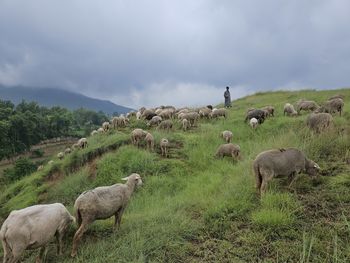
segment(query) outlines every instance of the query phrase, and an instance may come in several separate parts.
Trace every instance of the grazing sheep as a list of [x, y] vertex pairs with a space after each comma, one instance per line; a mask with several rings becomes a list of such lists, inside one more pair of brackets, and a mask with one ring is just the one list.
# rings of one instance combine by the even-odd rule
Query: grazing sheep
[[88, 143], [86, 138], [82, 138], [78, 140], [77, 144], [79, 148], [83, 149], [87, 147], [88, 145]]
[[169, 143], [168, 139], [164, 138], [162, 138], [160, 142], [161, 154], [162, 156], [167, 157], [168, 157], [168, 151]]
[[97, 129], [98, 134], [99, 133], [103, 133], [104, 131], [102, 127], [101, 127]]
[[118, 127], [126, 127], [129, 122], [129, 119], [124, 117], [125, 116], [121, 116], [117, 117], [113, 117], [112, 120], [112, 126], [114, 129], [118, 129]]
[[64, 158], [64, 153], [63, 152], [59, 152], [57, 155], [57, 157], [60, 161], [61, 160]]
[[284, 116], [287, 112], [287, 116], [297, 116], [297, 111], [295, 111], [294, 106], [292, 104], [288, 103], [287, 102], [284, 106]]
[[211, 113], [210, 112], [210, 117], [212, 118], [216, 118], [216, 119], [222, 116], [226, 119], [227, 117], [227, 110], [224, 108], [220, 108], [218, 109], [213, 109]]
[[338, 112], [339, 112], [340, 117], [344, 106], [344, 101], [340, 98], [333, 98], [335, 99], [328, 100], [325, 104], [315, 111], [316, 113], [323, 112], [332, 114]]
[[143, 139], [147, 134], [147, 132], [139, 128], [136, 129], [135, 129], [131, 132], [131, 136], [132, 144], [133, 144], [138, 147], [139, 147], [139, 144], [142, 138]]
[[210, 118], [210, 114], [212, 111], [210, 108], [206, 107], [205, 108], [201, 108], [199, 111], [199, 115], [201, 118], [205, 118], [204, 117], [208, 119]]
[[141, 118], [148, 120], [151, 120], [152, 118], [152, 117], [156, 116], [155, 112], [153, 110], [149, 109], [146, 110], [142, 113]]
[[70, 224], [75, 221], [63, 204], [59, 203], [53, 203], [55, 204], [37, 205], [32, 206], [22, 209], [12, 211], [2, 225], [0, 232], [0, 238], [2, 242], [4, 254], [3, 263], [15, 263], [19, 261], [21, 256], [25, 250], [41, 248], [38, 256], [36, 262], [43, 262], [46, 252], [48, 243], [56, 236], [57, 242], [57, 252], [59, 255], [63, 255], [63, 238]]
[[156, 126], [160, 124], [162, 120], [162, 117], [158, 116], [154, 116], [147, 124], [147, 126]]
[[51, 160], [48, 162], [48, 165], [52, 165], [54, 162], [55, 161]]
[[40, 171], [44, 169], [44, 167], [45, 166], [41, 165], [39, 167], [38, 165], [37, 171]]
[[85, 231], [87, 230], [88, 226], [96, 220], [106, 219], [114, 215], [115, 219], [113, 230], [120, 228], [121, 218], [130, 198], [136, 187], [141, 186], [142, 184], [142, 180], [139, 174], [134, 173], [129, 176], [121, 180], [126, 180], [126, 184], [116, 184], [109, 186], [104, 186], [83, 192], [76, 200], [74, 206], [76, 213], [76, 220], [79, 227], [74, 236], [73, 241], [73, 245], [71, 254], [72, 258], [76, 256], [79, 243]]
[[314, 114], [316, 113], [311, 113], [308, 117], [306, 122], [308, 127], [314, 132], [316, 133], [320, 133], [332, 127], [333, 125], [333, 118], [331, 114], [327, 113], [320, 113]]
[[270, 116], [274, 117], [274, 112], [275, 110], [273, 106], [266, 106], [261, 109], [262, 110], [267, 111], [268, 115], [267, 117]]
[[196, 123], [199, 118], [199, 114], [196, 112], [189, 112], [185, 113], [181, 113], [179, 116], [180, 121], [181, 120], [183, 119], [187, 119], [190, 123], [191, 126], [195, 126]]
[[226, 130], [224, 131], [223, 131], [221, 135], [223, 139], [224, 139], [226, 143], [230, 143], [232, 139], [233, 135], [234, 134], [230, 131]]
[[257, 109], [253, 109], [253, 110], [248, 111], [246, 116], [245, 121], [246, 122], [251, 119], [254, 118], [256, 118], [257, 119], [259, 124], [263, 123], [265, 119], [266, 115], [265, 111]]
[[232, 157], [233, 161], [234, 161], [240, 158], [240, 146], [235, 144], [229, 143], [225, 144], [223, 144], [219, 146], [216, 152], [216, 157], [223, 158], [224, 156], [228, 156]]
[[141, 119], [142, 114], [139, 110], [136, 114], [136, 119], [139, 120]]
[[108, 132], [110, 128], [110, 123], [109, 122], [105, 122], [102, 124], [102, 128], [104, 132]]
[[251, 127], [251, 128], [256, 129], [258, 125], [258, 120], [255, 118], [251, 118], [253, 119], [250, 119], [249, 123]]
[[128, 113], [127, 112], [126, 118], [136, 117], [136, 111], [132, 111]]
[[185, 131], [189, 129], [191, 125], [190, 126], [190, 122], [186, 119], [182, 119], [182, 127], [183, 131]]
[[171, 119], [174, 113], [175, 112], [171, 109], [167, 108], [168, 109], [163, 109], [158, 115], [163, 119]]
[[171, 128], [172, 130], [173, 125], [172, 121], [168, 120], [165, 120], [161, 122], [160, 123], [157, 128], [158, 129], [163, 129], [169, 131]]
[[151, 133], [147, 133], [145, 137], [145, 139], [147, 147], [148, 150], [153, 151], [154, 149], [154, 138]]
[[67, 147], [69, 148], [66, 148], [64, 151], [65, 156], [66, 155], [71, 153], [71, 148]]
[[297, 111], [298, 115], [300, 114], [301, 110], [309, 111], [313, 111], [319, 108], [318, 104], [315, 102], [313, 101], [301, 100], [297, 102]]
[[90, 134], [92, 136], [96, 135], [97, 133], [98, 135], [98, 131], [97, 130], [93, 130]]
[[304, 153], [297, 149], [293, 148], [288, 148], [286, 149], [270, 150], [259, 153], [253, 163], [253, 167], [255, 175], [256, 183], [256, 187], [259, 193], [262, 194], [266, 191], [267, 184], [273, 177], [282, 176], [288, 176], [290, 180], [290, 185], [293, 181], [295, 175], [301, 172], [305, 172], [310, 175], [315, 175], [320, 168], [314, 161], [307, 159]]

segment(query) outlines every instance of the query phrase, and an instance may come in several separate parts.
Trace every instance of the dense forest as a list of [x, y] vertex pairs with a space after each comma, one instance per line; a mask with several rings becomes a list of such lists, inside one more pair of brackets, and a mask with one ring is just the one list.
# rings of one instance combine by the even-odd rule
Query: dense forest
[[0, 160], [6, 158], [10, 158], [20, 153], [30, 150], [31, 146], [36, 144], [43, 140], [52, 138], [70, 136], [76, 137], [88, 135], [92, 129], [108, 119], [106, 115], [102, 112], [96, 112], [82, 108], [73, 111], [60, 107], [55, 107], [49, 108], [40, 106], [35, 102], [29, 102], [23, 101], [16, 106], [10, 101], [0, 100]]

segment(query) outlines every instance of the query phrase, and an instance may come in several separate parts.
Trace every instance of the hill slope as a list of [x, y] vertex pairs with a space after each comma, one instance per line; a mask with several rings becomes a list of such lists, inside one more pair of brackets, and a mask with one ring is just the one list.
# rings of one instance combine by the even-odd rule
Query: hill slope
[[[53, 244], [48, 253], [49, 262], [346, 262], [350, 261], [350, 168], [347, 163], [350, 157], [350, 90], [328, 91], [309, 91], [261, 93], [234, 101], [227, 120], [201, 120], [198, 126], [186, 132], [182, 132], [178, 123], [174, 132], [168, 133], [152, 129], [152, 133], [158, 143], [162, 137], [167, 137], [171, 143], [170, 159], [160, 157], [158, 148], [154, 153], [128, 145], [130, 129], [137, 127], [146, 128], [144, 123], [133, 121], [129, 129], [89, 138], [89, 145], [87, 149], [76, 151], [61, 161], [55, 160], [55, 164], [10, 185], [3, 186], [0, 195], [0, 216], [5, 217], [12, 210], [37, 203], [62, 202], [73, 212], [74, 201], [81, 192], [97, 186], [113, 184], [133, 172], [141, 174], [145, 185], [135, 193], [122, 219], [121, 229], [117, 233], [112, 232], [113, 218], [96, 222], [88, 230], [82, 240], [77, 258], [73, 260], [68, 256], [75, 227], [70, 230], [64, 256], [56, 258]], [[260, 200], [254, 189], [254, 179], [251, 166], [256, 155], [262, 151], [282, 147], [296, 147], [304, 151], [309, 158], [314, 160], [322, 167], [321, 176], [315, 180], [302, 173], [290, 188], [286, 184], [287, 179], [274, 179], [269, 185], [268, 193]], [[305, 125], [306, 114], [295, 118], [283, 116], [283, 105], [287, 102], [294, 102], [301, 98], [311, 99], [320, 103], [335, 93], [345, 94], [345, 112], [342, 117], [335, 116], [335, 129], [320, 135], [312, 135]], [[234, 132], [233, 142], [241, 146], [242, 160], [233, 163], [231, 158], [217, 159], [213, 157], [217, 147], [224, 142], [219, 136], [220, 132], [227, 129]], [[269, 119], [254, 132], [243, 120], [246, 108], [274, 105], [276, 109], [276, 117]], [[37, 252], [28, 251], [24, 256], [24, 262], [33, 262]]]
[[131, 109], [123, 106], [117, 105], [109, 101], [92, 98], [76, 93], [60, 89], [50, 88], [37, 88], [16, 86], [14, 87], [7, 87], [0, 85], [0, 98], [2, 99], [9, 100], [16, 104], [20, 103], [23, 99], [27, 101], [33, 101], [38, 102], [39, 105], [51, 107], [54, 106], [59, 106], [67, 108], [72, 110], [80, 108], [84, 108], [96, 111], [102, 111], [107, 114], [113, 114], [114, 112], [123, 113], [128, 113]]

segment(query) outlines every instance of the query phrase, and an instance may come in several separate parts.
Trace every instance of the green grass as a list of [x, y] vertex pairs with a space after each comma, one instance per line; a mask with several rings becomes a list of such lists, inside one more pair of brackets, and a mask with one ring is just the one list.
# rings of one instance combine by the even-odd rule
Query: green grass
[[[77, 259], [68, 257], [75, 226], [70, 229], [66, 242], [66, 251], [63, 257], [56, 257], [52, 244], [48, 254], [49, 262], [350, 262], [350, 197], [349, 193], [350, 181], [348, 160], [350, 145], [350, 89], [333, 91], [317, 91], [308, 90], [293, 92], [282, 91], [256, 94], [234, 101], [228, 120], [201, 120], [197, 127], [185, 132], [177, 128], [171, 133], [150, 129], [157, 142], [165, 136], [171, 143], [170, 158], [161, 158], [159, 146], [153, 153], [129, 145], [129, 136], [131, 128], [140, 127], [145, 128], [141, 122], [132, 122], [129, 129], [89, 138], [89, 148], [75, 153], [61, 161], [56, 160], [54, 165], [5, 187], [0, 194], [0, 214], [4, 219], [10, 211], [37, 203], [62, 202], [73, 212], [74, 201], [81, 192], [99, 186], [121, 182], [121, 178], [135, 172], [142, 176], [144, 184], [133, 196], [122, 220], [121, 228], [117, 233], [112, 232], [113, 218], [95, 222], [84, 236]], [[260, 200], [256, 194], [252, 169], [252, 162], [257, 154], [264, 150], [282, 147], [298, 147], [322, 167], [321, 178], [311, 178], [303, 174], [298, 176], [291, 188], [287, 188], [287, 179], [273, 179], [265, 196]], [[335, 129], [324, 134], [313, 136], [305, 126], [306, 114], [293, 118], [283, 116], [283, 106], [285, 102], [295, 103], [300, 97], [314, 100], [320, 104], [328, 97], [338, 93], [345, 94], [345, 114], [341, 117], [335, 116]], [[242, 160], [233, 163], [231, 158], [217, 159], [213, 156], [218, 146], [223, 143], [219, 133], [227, 129], [233, 131], [233, 142], [241, 146]], [[255, 131], [243, 122], [246, 109], [250, 107], [259, 107], [274, 104], [277, 117], [269, 119]], [[37, 252], [27, 251], [23, 258], [25, 262], [33, 262]]]

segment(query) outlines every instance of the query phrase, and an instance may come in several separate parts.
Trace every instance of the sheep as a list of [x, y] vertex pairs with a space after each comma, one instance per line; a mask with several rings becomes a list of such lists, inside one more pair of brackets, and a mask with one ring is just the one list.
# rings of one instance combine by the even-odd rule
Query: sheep
[[215, 118], [218, 119], [216, 118], [223, 116], [226, 120], [227, 116], [227, 110], [224, 108], [221, 108], [217, 109], [213, 109], [211, 113], [210, 112], [210, 116], [211, 118]]
[[136, 117], [136, 111], [131, 111], [126, 114], [126, 118]]
[[37, 171], [40, 171], [44, 169], [44, 167], [45, 166], [41, 165], [39, 167], [38, 165]]
[[221, 135], [223, 139], [224, 139], [226, 143], [230, 143], [232, 139], [233, 135], [231, 131], [226, 130], [222, 132]]
[[156, 116], [155, 112], [153, 110], [149, 109], [146, 110], [142, 113], [141, 118], [148, 120], [151, 120], [152, 118], [152, 117]]
[[55, 204], [36, 205], [27, 207], [27, 208], [12, 211], [2, 225], [0, 232], [0, 238], [2, 242], [4, 254], [3, 262], [14, 263], [19, 261], [21, 256], [25, 250], [41, 248], [38, 256], [36, 262], [43, 262], [47, 249], [48, 244], [56, 235], [57, 243], [57, 253], [62, 256], [63, 252], [63, 238], [67, 231], [69, 225], [75, 221], [63, 204], [59, 203], [53, 203]]
[[261, 109], [262, 110], [267, 111], [268, 115], [267, 117], [270, 116], [274, 117], [274, 112], [275, 110], [273, 106], [266, 106]]
[[139, 128], [135, 129], [131, 132], [131, 138], [132, 144], [133, 144], [138, 147], [139, 147], [139, 144], [142, 138], [143, 139], [147, 134], [147, 132]]
[[318, 104], [315, 102], [313, 101], [301, 100], [297, 102], [297, 112], [299, 116], [301, 111], [302, 110], [309, 111], [309, 110], [313, 111], [319, 108]]
[[141, 119], [142, 114], [139, 110], [137, 113], [136, 111], [136, 119], [139, 120]]
[[333, 125], [333, 118], [331, 114], [327, 113], [311, 113], [308, 117], [306, 121], [307, 125], [312, 131], [316, 133], [320, 133], [332, 127]]
[[104, 122], [102, 125], [103, 130], [104, 132], [108, 132], [108, 131], [110, 128], [110, 123], [108, 122]]
[[148, 150], [153, 151], [154, 149], [154, 138], [151, 133], [147, 133], [145, 137], [145, 139], [147, 147]]
[[315, 113], [324, 112], [329, 113], [333, 114], [331, 113], [339, 112], [340, 117], [344, 106], [344, 101], [340, 98], [335, 98], [330, 100], [329, 100], [322, 106], [315, 111]]
[[160, 142], [161, 154], [162, 156], [167, 157], [168, 157], [168, 151], [169, 143], [168, 139], [164, 138], [162, 138]]
[[255, 176], [256, 182], [256, 188], [259, 194], [264, 194], [267, 188], [267, 184], [273, 177], [282, 176], [288, 176], [290, 180], [290, 186], [297, 173], [304, 172], [312, 176], [317, 175], [317, 171], [321, 168], [313, 161], [306, 158], [305, 154], [299, 150], [295, 148], [288, 148], [286, 149], [277, 149], [265, 151], [257, 155], [253, 163], [253, 168]]
[[141, 107], [139, 110], [139, 111], [141, 114], [141, 116], [146, 109], [145, 107]]
[[54, 162], [55, 161], [51, 160], [48, 162], [48, 165], [52, 165]]
[[93, 130], [90, 134], [92, 136], [96, 135], [97, 133], [98, 135], [98, 131], [97, 130]]
[[112, 126], [115, 130], [116, 129], [119, 127], [126, 127], [129, 122], [129, 119], [122, 116], [118, 116], [120, 117], [113, 117], [112, 120]]
[[61, 160], [64, 158], [64, 153], [63, 152], [59, 152], [57, 155], [57, 157], [60, 161]]
[[101, 127], [97, 129], [98, 134], [99, 133], [103, 133], [104, 131], [102, 127]]
[[219, 146], [216, 152], [215, 156], [221, 158], [225, 157], [223, 156], [228, 156], [232, 157], [233, 161], [240, 159], [240, 146], [235, 144], [230, 143], [226, 143]]
[[201, 108], [199, 111], [199, 114], [201, 118], [205, 118], [204, 117], [209, 119], [210, 118], [210, 114], [212, 111], [210, 108], [206, 107], [205, 108]]
[[287, 112], [287, 116], [297, 116], [297, 111], [295, 110], [293, 105], [289, 103], [286, 103], [284, 106], [284, 116]]
[[64, 151], [65, 156], [66, 155], [71, 153], [71, 148], [67, 147], [69, 148], [66, 148]]
[[187, 113], [183, 113], [179, 115], [179, 119], [181, 120], [186, 119], [189, 121], [191, 126], [195, 126], [196, 122], [199, 118], [199, 114], [196, 112], [189, 112]]
[[160, 123], [157, 128], [158, 129], [164, 129], [165, 131], [165, 128], [168, 132], [171, 128], [172, 130], [173, 125], [172, 121], [169, 120], [165, 120], [161, 122]]
[[173, 115], [173, 111], [170, 109], [165, 109], [161, 111], [158, 115], [163, 119], [171, 119]]
[[205, 106], [211, 110], [213, 110], [213, 106], [211, 105], [209, 105]]
[[147, 126], [159, 125], [162, 120], [162, 117], [158, 116], [154, 116], [147, 124]]
[[189, 129], [191, 125], [190, 126], [190, 122], [186, 119], [182, 119], [182, 127], [183, 131], [185, 131]]
[[251, 118], [249, 122], [251, 127], [251, 128], [256, 129], [258, 125], [258, 120], [256, 118], [252, 118], [252, 120]]
[[83, 149], [87, 147], [88, 145], [88, 143], [86, 138], [82, 138], [78, 140], [77, 144], [79, 148]]
[[127, 182], [124, 184], [116, 184], [109, 186], [104, 186], [83, 192], [76, 200], [74, 206], [76, 214], [75, 215], [78, 226], [79, 227], [74, 236], [73, 241], [73, 245], [71, 255], [73, 257], [77, 256], [77, 251], [80, 240], [90, 224], [92, 224], [95, 220], [106, 219], [114, 215], [115, 219], [113, 229], [114, 231], [119, 229], [123, 213], [135, 188], [142, 185], [142, 180], [140, 175], [136, 173], [133, 173], [127, 177], [121, 179]]
[[263, 123], [265, 119], [266, 115], [266, 113], [262, 110], [257, 109], [253, 109], [253, 110], [248, 111], [246, 115], [245, 122], [246, 122], [251, 119], [254, 118], [256, 118], [257, 119], [259, 124]]

